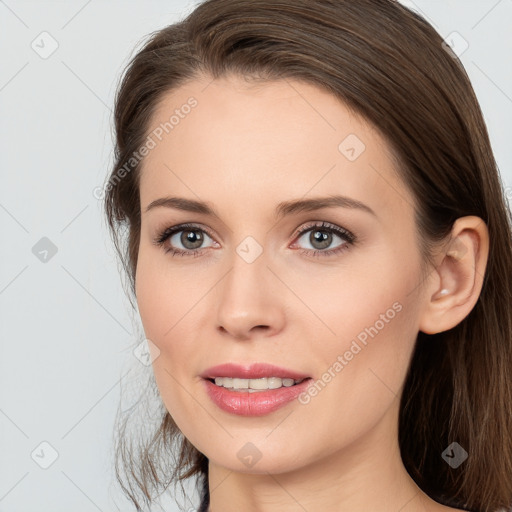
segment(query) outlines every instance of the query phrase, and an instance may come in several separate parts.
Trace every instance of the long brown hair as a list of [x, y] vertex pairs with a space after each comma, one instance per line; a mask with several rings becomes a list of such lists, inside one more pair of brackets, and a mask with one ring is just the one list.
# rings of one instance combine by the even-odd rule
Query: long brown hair
[[[291, 78], [306, 81], [327, 90], [377, 128], [392, 149], [400, 175], [416, 199], [415, 211], [421, 254], [428, 263], [433, 245], [448, 235], [456, 218], [475, 214], [487, 224], [490, 240], [489, 257], [481, 295], [469, 315], [453, 329], [432, 336], [419, 332], [402, 393], [399, 420], [399, 444], [404, 465], [417, 484], [435, 500], [452, 507], [489, 512], [512, 506], [512, 220], [482, 114], [465, 68], [435, 30], [421, 16], [392, 0], [208, 0], [198, 5], [185, 19], [152, 33], [127, 66], [118, 87], [115, 103], [115, 162], [104, 188], [104, 205], [113, 240], [128, 277], [133, 299], [140, 230], [139, 180], [141, 160], [132, 158], [145, 143], [152, 114], [165, 94], [201, 74], [216, 78], [231, 72], [255, 81]], [[139, 511], [141, 498], [147, 503], [171, 483], [194, 476], [203, 490], [203, 501], [208, 502], [208, 460], [183, 437], [167, 411], [162, 408], [160, 421], [155, 430], [134, 443], [125, 435], [126, 417], [121, 420], [116, 449], [116, 473], [120, 484]], [[469, 453], [466, 462], [453, 469], [440, 455], [454, 441]]]

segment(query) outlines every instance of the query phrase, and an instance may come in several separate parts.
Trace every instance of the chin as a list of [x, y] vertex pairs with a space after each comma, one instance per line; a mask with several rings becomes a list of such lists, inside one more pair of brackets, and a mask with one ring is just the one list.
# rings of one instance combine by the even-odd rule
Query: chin
[[[298, 469], [309, 463], [303, 459], [304, 454], [283, 451], [287, 444], [280, 444], [281, 449], [272, 448], [248, 441], [241, 442], [231, 441], [224, 451], [219, 451], [219, 446], [210, 457], [207, 452], [206, 454], [211, 463], [222, 467], [234, 472], [246, 474], [280, 474], [290, 472]], [[299, 442], [296, 446], [300, 446]], [[298, 460], [300, 456], [302, 460]]]

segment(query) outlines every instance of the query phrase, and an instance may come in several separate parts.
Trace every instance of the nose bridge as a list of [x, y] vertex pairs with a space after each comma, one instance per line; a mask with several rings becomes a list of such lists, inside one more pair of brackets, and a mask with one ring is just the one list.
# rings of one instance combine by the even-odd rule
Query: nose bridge
[[235, 247], [230, 263], [230, 269], [219, 288], [217, 295], [218, 304], [216, 309], [218, 326], [238, 337], [247, 337], [253, 327], [266, 327], [268, 331], [273, 331], [280, 329], [283, 320], [282, 315], [283, 308], [279, 305], [279, 297], [283, 296], [275, 288], [279, 284], [267, 266], [270, 262], [263, 246], [252, 237], [247, 237]]
[[227, 304], [232, 308], [237, 308], [241, 311], [244, 309], [255, 310], [262, 301], [263, 296], [269, 292], [266, 289], [268, 285], [268, 277], [266, 274], [270, 273], [267, 267], [268, 261], [267, 254], [263, 252], [263, 246], [257, 247], [253, 241], [243, 241], [234, 250], [230, 263], [230, 270], [225, 279], [220, 298], [221, 304]]

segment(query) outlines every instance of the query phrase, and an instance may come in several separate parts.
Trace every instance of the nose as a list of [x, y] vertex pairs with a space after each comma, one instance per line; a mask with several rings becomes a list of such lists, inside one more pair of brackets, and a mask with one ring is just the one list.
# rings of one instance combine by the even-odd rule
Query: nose
[[218, 287], [217, 294], [218, 304], [216, 310], [218, 328], [224, 336], [228, 335], [237, 340], [250, 340], [256, 336], [271, 337], [282, 331], [285, 321], [285, 317], [283, 301], [285, 294], [284, 286], [269, 268], [267, 259], [262, 255], [250, 264], [235, 254], [232, 267]]

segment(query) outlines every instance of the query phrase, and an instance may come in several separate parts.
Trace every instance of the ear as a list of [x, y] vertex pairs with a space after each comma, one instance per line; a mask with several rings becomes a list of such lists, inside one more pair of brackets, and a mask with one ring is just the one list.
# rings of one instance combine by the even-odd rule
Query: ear
[[420, 318], [419, 330], [427, 334], [433, 334], [451, 329], [458, 324], [470, 313], [477, 301], [482, 288], [487, 263], [489, 248], [489, 238], [487, 226], [481, 218], [474, 216], [466, 216], [456, 220], [452, 228], [450, 240], [447, 245], [436, 258], [436, 266], [430, 275], [424, 290], [425, 305]]

